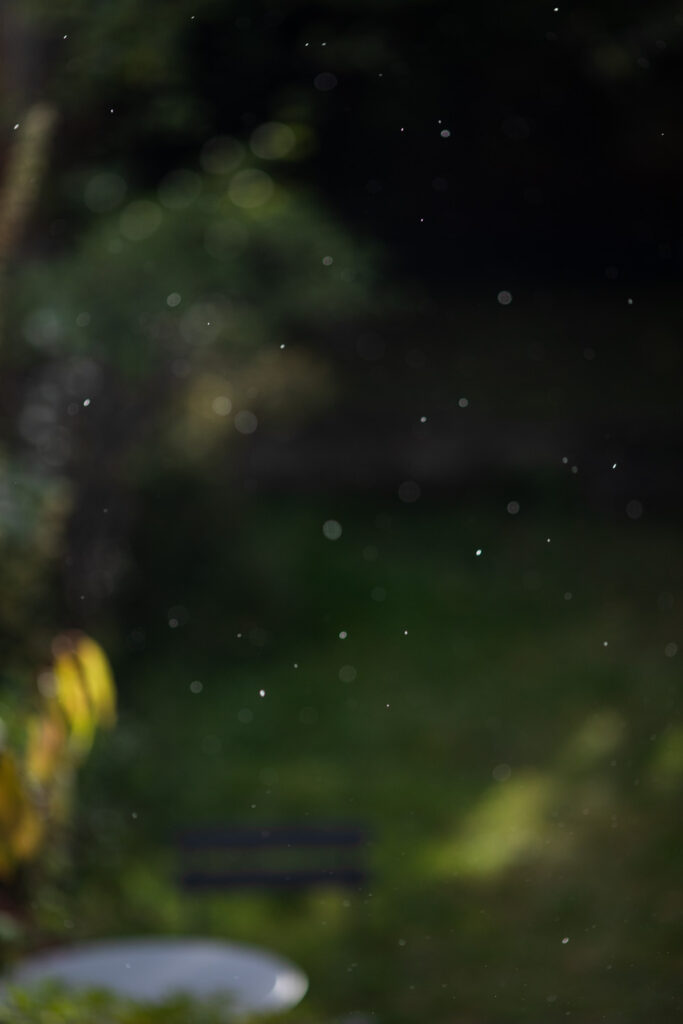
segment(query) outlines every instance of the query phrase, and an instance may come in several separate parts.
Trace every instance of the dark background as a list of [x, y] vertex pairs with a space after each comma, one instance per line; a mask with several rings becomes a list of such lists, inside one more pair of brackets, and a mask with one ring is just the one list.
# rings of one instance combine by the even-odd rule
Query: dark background
[[[268, 946], [293, 956], [311, 976], [311, 994], [292, 1021], [469, 1023], [671, 1021], [680, 1007], [680, 841], [677, 806], [683, 772], [680, 684], [681, 360], [683, 5], [675, 4], [332, 0], [322, 3], [215, 0], [30, 0], [2, 5], [0, 67], [3, 181], [36, 104], [47, 104], [57, 118], [29, 173], [36, 186], [11, 245], [2, 244], [2, 335], [0, 347], [0, 611], [2, 670], [0, 713], [17, 743], [55, 632], [80, 627], [102, 642], [115, 666], [121, 719], [82, 768], [64, 843], [48, 851], [22, 893], [28, 928], [21, 947], [128, 933], [209, 934]], [[342, 821], [369, 828], [372, 883], [350, 892], [231, 892], [201, 899], [179, 892], [171, 836], [184, 825]], [[262, 150], [263, 126], [289, 140], [279, 154]], [[230, 157], [218, 172], [207, 160], [217, 137]]]
[[[206, 3], [195, 5], [148, 3], [139, 17], [124, 3], [115, 14], [97, 3], [85, 19], [77, 4], [54, 5], [49, 12], [49, 32], [27, 4], [21, 18], [9, 8], [5, 66], [16, 104], [31, 96], [60, 96], [69, 106], [54, 164], [63, 171], [74, 161], [112, 160], [124, 165], [141, 186], [153, 186], [170, 165], [183, 163], [210, 133], [242, 134], [283, 112], [306, 119], [316, 130], [315, 152], [296, 167], [296, 180], [312, 185], [356, 227], [389, 243], [395, 264], [433, 284], [504, 278], [514, 284], [582, 283], [598, 289], [607, 278], [627, 284], [677, 280], [681, 260], [679, 187], [682, 156], [675, 109], [680, 91], [681, 12], [678, 4], [604, 3], [555, 7], [539, 3], [453, 5], [428, 3]], [[336, 84], [318, 91], [313, 83], [319, 74], [335, 75]], [[134, 66], [130, 43], [148, 63]], [[104, 127], [103, 116], [113, 104], [117, 113]]]

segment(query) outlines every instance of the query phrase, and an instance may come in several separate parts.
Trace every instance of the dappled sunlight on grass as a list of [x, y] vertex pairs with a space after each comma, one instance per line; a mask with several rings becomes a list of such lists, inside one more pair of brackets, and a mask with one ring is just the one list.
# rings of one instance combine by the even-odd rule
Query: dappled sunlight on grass
[[683, 726], [677, 725], [667, 729], [657, 744], [649, 771], [649, 776], [652, 786], [657, 790], [670, 793], [679, 789], [683, 780]]
[[[613, 824], [620, 809], [620, 799], [609, 773], [616, 763], [612, 758], [627, 736], [626, 722], [615, 710], [606, 709], [588, 715], [561, 746], [554, 762], [545, 770], [524, 769], [513, 775], [509, 765], [501, 764], [493, 770], [494, 781], [464, 814], [449, 838], [434, 843], [426, 850], [421, 864], [427, 875], [445, 878], [490, 878], [522, 864], [545, 862], [555, 865], [582, 858], [581, 844], [592, 839], [596, 826]], [[680, 769], [680, 748], [672, 736], [669, 753], [658, 751], [656, 759], [661, 780], [669, 767], [675, 775]]]
[[568, 739], [559, 756], [559, 764], [569, 773], [584, 771], [593, 768], [608, 755], [613, 755], [625, 738], [626, 724], [622, 716], [613, 710], [607, 709], [589, 715]]
[[521, 860], [534, 858], [546, 853], [552, 834], [546, 822], [546, 816], [554, 792], [552, 781], [539, 773], [525, 772], [517, 778], [490, 788], [479, 802], [466, 816], [455, 837], [436, 849], [428, 860], [437, 875], [485, 877], [502, 871]]

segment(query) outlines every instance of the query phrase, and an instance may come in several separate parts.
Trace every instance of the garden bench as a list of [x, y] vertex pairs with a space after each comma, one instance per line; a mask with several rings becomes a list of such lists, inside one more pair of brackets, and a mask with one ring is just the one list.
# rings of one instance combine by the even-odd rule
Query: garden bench
[[177, 839], [180, 861], [180, 883], [185, 890], [233, 889], [247, 887], [276, 888], [307, 888], [319, 885], [358, 887], [368, 880], [363, 854], [368, 842], [368, 834], [358, 826], [302, 825], [277, 825], [270, 827], [250, 826], [215, 826], [187, 829], [180, 833]]

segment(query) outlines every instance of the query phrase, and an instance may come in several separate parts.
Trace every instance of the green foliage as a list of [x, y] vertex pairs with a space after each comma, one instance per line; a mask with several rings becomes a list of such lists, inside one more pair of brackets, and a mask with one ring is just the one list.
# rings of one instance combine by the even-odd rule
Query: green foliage
[[[96, 220], [73, 251], [25, 266], [15, 284], [20, 298], [15, 307], [15, 341], [56, 356], [69, 354], [102, 358], [125, 373], [138, 377], [167, 366], [171, 356], [182, 352], [195, 359], [206, 350], [229, 352], [234, 361], [263, 343], [274, 345], [299, 339], [320, 342], [320, 334], [335, 320], [358, 316], [366, 307], [372, 280], [367, 250], [350, 240], [312, 200], [276, 184], [268, 172], [245, 162], [242, 146], [234, 142], [234, 165], [229, 173], [207, 176], [188, 169], [172, 173], [156, 195], [122, 204], [125, 182], [115, 177], [109, 189], [119, 212]], [[86, 191], [97, 175], [83, 182]]]
[[[0, 997], [0, 1013], [3, 1024], [229, 1024], [237, 1018], [230, 1009], [229, 998], [224, 996], [201, 1000], [183, 996], [174, 997], [159, 1003], [143, 1003], [122, 999], [106, 991], [72, 991], [53, 983], [28, 989], [11, 988], [7, 994]], [[307, 1013], [294, 1012], [285, 1016], [258, 1015], [239, 1013], [238, 1020], [244, 1024], [267, 1024], [278, 1021], [282, 1024], [309, 1024], [312, 1020]], [[317, 1024], [321, 1024], [320, 1018], [316, 1018]]]
[[16, 275], [6, 358], [17, 374], [30, 370], [22, 421], [24, 437], [55, 472], [76, 460], [89, 480], [106, 461], [110, 486], [126, 477], [157, 472], [165, 456], [195, 459], [216, 442], [237, 435], [232, 420], [244, 408], [264, 425], [298, 419], [330, 401], [333, 392], [326, 354], [335, 336], [348, 329], [368, 307], [374, 258], [365, 246], [353, 242], [312, 200], [278, 184], [268, 172], [246, 160], [244, 148], [234, 140], [220, 139], [203, 150], [201, 159], [215, 174], [182, 169], [162, 180], [157, 197], [122, 201], [126, 183], [115, 175], [93, 175], [83, 182], [86, 200], [120, 208], [98, 217], [73, 250], [25, 265]]
[[32, 990], [13, 989], [4, 1006], [0, 1007], [4, 1024], [225, 1024], [230, 1018], [225, 1006], [225, 1000], [207, 1001], [198, 1001], [187, 998], [175, 998], [159, 1004], [139, 1004], [121, 999], [109, 993], [97, 991], [81, 993], [64, 989], [59, 986], [49, 985]]
[[[674, 531], [639, 523], [636, 529], [582, 524], [541, 507], [514, 518], [495, 507], [417, 506], [329, 498], [315, 503], [280, 499], [255, 503], [239, 533], [240, 556], [260, 582], [249, 594], [218, 573], [219, 543], [208, 580], [181, 591], [192, 616], [178, 630], [149, 631], [147, 647], [125, 659], [125, 720], [95, 753], [81, 787], [78, 876], [70, 888], [68, 917], [74, 927], [54, 931], [60, 938], [154, 933], [209, 935], [268, 946], [302, 965], [312, 983], [301, 1010], [318, 1020], [372, 1012], [381, 1021], [547, 1021], [549, 1006], [584, 1024], [603, 1013], [617, 1020], [675, 1018], [679, 817], [676, 813], [681, 744], [675, 705], [681, 692], [677, 661], [664, 652], [677, 630], [676, 610], [657, 607], [681, 548]], [[365, 822], [371, 833], [371, 884], [357, 891], [183, 893], [177, 885], [173, 830], [200, 823], [340, 822]], [[326, 541], [320, 526], [332, 515], [344, 525], [339, 541]], [[202, 622], [212, 601], [218, 608], [213, 635]], [[150, 537], [143, 573], [159, 562]], [[343, 665], [355, 666], [354, 681], [339, 678]]]
[[[67, 589], [80, 601], [96, 586], [108, 593], [126, 564], [125, 525], [111, 517], [111, 544], [103, 550], [100, 519], [112, 493], [118, 489], [117, 504], [128, 501], [130, 489], [151, 476], [176, 478], [184, 463], [194, 465], [217, 451], [224, 474], [223, 449], [240, 438], [240, 413], [247, 417], [245, 431], [295, 424], [332, 400], [335, 392], [326, 354], [337, 333], [347, 330], [368, 307], [376, 259], [367, 246], [354, 242], [310, 197], [283, 186], [234, 139], [219, 138], [203, 148], [196, 168], [169, 172], [151, 198], [126, 197], [127, 184], [119, 174], [100, 168], [82, 176], [76, 188], [87, 226], [74, 245], [15, 267], [3, 346], [4, 388], [14, 416], [12, 433], [7, 432], [7, 457], [0, 465], [0, 546], [7, 582], [0, 597], [0, 631], [8, 658], [45, 639], [52, 630], [57, 562], [80, 514], [91, 517], [77, 527], [78, 549], [66, 558], [67, 566], [82, 566], [82, 576], [67, 567]], [[267, 153], [293, 138], [286, 126], [270, 126], [260, 135], [259, 151]], [[98, 494], [95, 515], [83, 492]]]
[[[3, 569], [3, 585], [0, 589], [0, 648], [5, 658], [12, 654], [26, 664], [32, 637], [26, 632], [27, 623], [31, 621], [36, 625], [43, 623], [48, 630], [51, 604], [51, 582], [63, 540], [63, 532], [70, 505], [68, 483], [63, 479], [50, 478], [17, 458], [0, 460], [0, 559]], [[5, 671], [10, 667], [5, 659]]]

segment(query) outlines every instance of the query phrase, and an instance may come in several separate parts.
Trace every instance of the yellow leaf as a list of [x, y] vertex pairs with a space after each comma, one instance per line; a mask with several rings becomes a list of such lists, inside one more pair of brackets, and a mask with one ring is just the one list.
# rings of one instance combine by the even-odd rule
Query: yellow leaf
[[18, 860], [28, 860], [35, 856], [43, 840], [45, 829], [45, 822], [35, 808], [26, 802], [20, 819], [11, 836], [11, 845], [12, 851]]
[[43, 786], [52, 779], [59, 769], [66, 753], [67, 737], [64, 722], [58, 711], [49, 706], [45, 714], [33, 716], [28, 720], [27, 727], [28, 734], [25, 759], [25, 769], [28, 780]]
[[14, 757], [9, 752], [3, 752], [0, 756], [0, 841], [5, 842], [20, 818], [24, 799], [24, 795], [21, 781]]
[[86, 688], [98, 723], [107, 726], [111, 726], [115, 723], [116, 715], [116, 694], [112, 671], [106, 655], [100, 646], [88, 636], [81, 636], [76, 643], [75, 653], [81, 668]]
[[65, 714], [71, 730], [71, 746], [80, 754], [86, 753], [92, 745], [95, 723], [93, 712], [78, 663], [70, 650], [61, 650], [55, 655], [54, 670], [57, 699]]
[[31, 856], [40, 844], [42, 837], [42, 823], [39, 816], [30, 803], [23, 785], [15, 760], [11, 754], [4, 752], [0, 757], [0, 877], [10, 877], [14, 870], [17, 861]]

